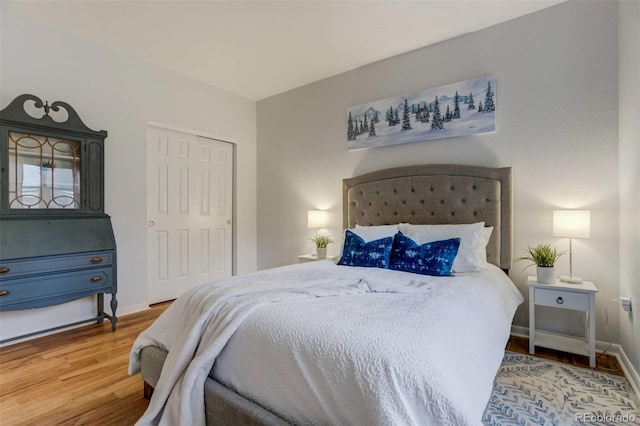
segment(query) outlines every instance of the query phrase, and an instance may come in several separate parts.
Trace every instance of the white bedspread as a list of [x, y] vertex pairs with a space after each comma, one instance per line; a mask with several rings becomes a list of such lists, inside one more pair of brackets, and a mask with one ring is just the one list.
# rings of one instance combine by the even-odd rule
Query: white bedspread
[[431, 277], [373, 268], [356, 268], [337, 266], [328, 261], [296, 265], [216, 282], [197, 288], [181, 297], [147, 330], [139, 336], [131, 352], [130, 374], [139, 371], [139, 351], [146, 345], [157, 345], [170, 351], [148, 410], [137, 424], [205, 424], [203, 383], [214, 362], [216, 379], [296, 424], [408, 425], [479, 424], [491, 392], [493, 380], [501, 361], [515, 308], [524, 299], [500, 269], [455, 277]]

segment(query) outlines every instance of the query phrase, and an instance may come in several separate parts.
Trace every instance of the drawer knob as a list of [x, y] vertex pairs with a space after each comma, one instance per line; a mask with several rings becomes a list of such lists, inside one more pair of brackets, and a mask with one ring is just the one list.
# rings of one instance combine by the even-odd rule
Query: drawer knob
[[93, 257], [90, 262], [93, 264], [98, 264], [102, 262], [102, 257], [98, 256], [94, 257]]
[[558, 297], [556, 300], [557, 303], [559, 304], [563, 304], [564, 302], [563, 298], [562, 297]]
[[5, 274], [9, 272], [10, 270], [10, 268], [6, 267], [0, 267], [0, 274]]
[[10, 293], [10, 291], [6, 290], [0, 290], [0, 297], [4, 297], [9, 295]]
[[100, 276], [95, 276], [91, 278], [91, 282], [94, 283], [100, 282], [102, 279], [102, 277]]

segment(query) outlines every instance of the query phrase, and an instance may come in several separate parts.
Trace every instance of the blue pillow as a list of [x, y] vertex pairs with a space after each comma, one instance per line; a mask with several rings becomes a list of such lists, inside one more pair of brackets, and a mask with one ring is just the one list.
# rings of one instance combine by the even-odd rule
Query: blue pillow
[[365, 243], [361, 237], [349, 230], [346, 230], [342, 257], [341, 257], [337, 265], [368, 267], [374, 267], [388, 269], [394, 238], [390, 236]]
[[394, 241], [389, 269], [404, 271], [426, 275], [439, 276], [454, 276], [451, 272], [454, 260], [457, 254], [460, 244], [461, 238], [455, 238], [430, 242], [420, 245], [411, 239], [399, 232], [394, 236]]

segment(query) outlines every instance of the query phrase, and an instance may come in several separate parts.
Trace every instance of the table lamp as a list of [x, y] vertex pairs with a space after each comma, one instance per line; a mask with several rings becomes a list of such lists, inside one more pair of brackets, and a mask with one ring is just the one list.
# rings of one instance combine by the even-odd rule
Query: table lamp
[[308, 210], [307, 215], [307, 228], [316, 228], [316, 237], [317, 235], [317, 229], [326, 227], [328, 220], [328, 215], [327, 211], [321, 210]]
[[578, 284], [582, 282], [582, 278], [573, 276], [572, 265], [572, 238], [590, 238], [590, 210], [553, 210], [553, 236], [569, 238], [570, 242], [569, 257], [570, 255], [570, 272], [569, 276], [561, 276], [560, 281], [567, 283]]

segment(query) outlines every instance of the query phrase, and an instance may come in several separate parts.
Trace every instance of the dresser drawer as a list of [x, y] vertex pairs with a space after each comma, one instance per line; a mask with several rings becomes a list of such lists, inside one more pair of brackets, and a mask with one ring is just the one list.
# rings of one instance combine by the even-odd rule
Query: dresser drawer
[[0, 283], [0, 311], [5, 311], [21, 309], [36, 308], [63, 303], [82, 297], [98, 293], [109, 293], [113, 291], [113, 269], [109, 267], [90, 270], [53, 274], [36, 278], [30, 277], [8, 280]]
[[47, 273], [54, 273], [64, 271], [91, 268], [98, 268], [112, 265], [114, 256], [113, 251], [104, 251], [102, 252], [96, 252], [68, 255], [41, 257], [25, 259], [5, 261], [0, 261], [0, 282], [9, 279], [16, 278], [27, 275]]
[[588, 311], [589, 309], [589, 294], [576, 292], [539, 288], [535, 288], [535, 304], [538, 305], [554, 306], [569, 309]]

